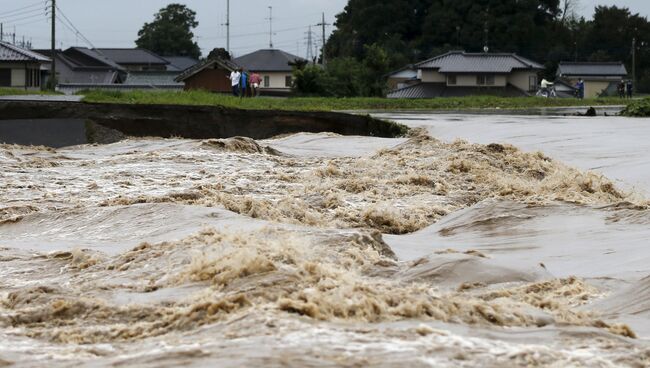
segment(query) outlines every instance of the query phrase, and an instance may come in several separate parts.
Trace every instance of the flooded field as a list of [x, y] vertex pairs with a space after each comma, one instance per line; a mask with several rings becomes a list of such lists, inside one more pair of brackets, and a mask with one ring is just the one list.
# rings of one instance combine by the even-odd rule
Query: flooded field
[[116, 366], [309, 366], [527, 366], [642, 367], [650, 365], [650, 216], [646, 192], [650, 189], [650, 169], [643, 159], [649, 125], [645, 120], [610, 118], [583, 120], [576, 118], [391, 114], [391, 118], [417, 128], [410, 138], [390, 139], [305, 133], [261, 141], [239, 138], [221, 140], [131, 139], [109, 145], [88, 145], [57, 149], [1, 145], [0, 240], [0, 366]]

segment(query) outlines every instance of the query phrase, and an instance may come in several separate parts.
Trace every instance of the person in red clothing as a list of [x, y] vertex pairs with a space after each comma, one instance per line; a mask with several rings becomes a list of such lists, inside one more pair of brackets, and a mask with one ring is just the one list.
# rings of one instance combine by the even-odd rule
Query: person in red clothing
[[251, 91], [252, 96], [255, 97], [259, 96], [260, 91], [261, 77], [260, 75], [254, 72], [253, 72], [250, 77], [250, 81]]

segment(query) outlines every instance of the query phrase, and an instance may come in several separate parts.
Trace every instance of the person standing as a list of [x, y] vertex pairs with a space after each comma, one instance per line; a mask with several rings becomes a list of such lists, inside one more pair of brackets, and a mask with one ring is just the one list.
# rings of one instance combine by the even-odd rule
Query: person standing
[[239, 97], [239, 86], [241, 77], [241, 73], [237, 70], [233, 70], [230, 75], [229, 78], [231, 80], [232, 92], [235, 97]]
[[582, 78], [580, 78], [577, 83], [576, 86], [576, 87], [578, 94], [578, 98], [580, 99], [584, 99], [585, 93], [585, 86], [584, 82]]
[[249, 77], [247, 72], [242, 69], [241, 70], [241, 74], [240, 85], [241, 91], [240, 98], [242, 98], [246, 96], [247, 90], [247, 86], [249, 82]]
[[618, 92], [619, 96], [621, 99], [625, 98], [626, 92], [625, 94], [626, 88], [626, 82], [623, 80], [621, 80], [617, 87]]
[[254, 97], [258, 97], [259, 95], [260, 90], [261, 76], [257, 73], [253, 72], [250, 77], [251, 91], [252, 96]]
[[626, 97], [631, 99], [633, 96], [633, 84], [632, 80], [628, 80], [626, 84], [627, 95], [628, 96]]

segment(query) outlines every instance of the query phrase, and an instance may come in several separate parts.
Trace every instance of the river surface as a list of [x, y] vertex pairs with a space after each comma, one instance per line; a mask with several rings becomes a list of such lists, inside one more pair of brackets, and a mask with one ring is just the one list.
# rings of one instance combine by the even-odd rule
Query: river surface
[[646, 194], [650, 188], [650, 168], [644, 159], [650, 125], [646, 119], [408, 114], [380, 115], [422, 129], [411, 138], [390, 139], [314, 134], [300, 134], [257, 142], [242, 138], [221, 140], [131, 139], [109, 145], [86, 145], [55, 149], [10, 145], [0, 146], [0, 316], [0, 366], [261, 366], [327, 367], [332, 366], [494, 367], [501, 366], [643, 367], [650, 365], [650, 212]]

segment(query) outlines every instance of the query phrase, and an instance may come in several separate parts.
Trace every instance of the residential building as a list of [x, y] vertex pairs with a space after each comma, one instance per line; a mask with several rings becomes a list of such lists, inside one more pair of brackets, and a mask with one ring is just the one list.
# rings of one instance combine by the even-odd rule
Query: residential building
[[462, 51], [452, 51], [405, 68], [393, 73], [388, 76], [388, 85], [397, 88], [388, 93], [388, 98], [421, 98], [454, 97], [473, 95], [528, 96], [535, 93], [538, 87], [538, 73], [544, 67], [533, 61], [512, 53], [469, 53]]
[[46, 72], [49, 67], [51, 60], [45, 56], [35, 52], [0, 41], [0, 87], [11, 87], [25, 89], [39, 89], [43, 86]]
[[[63, 51], [61, 50], [56, 50], [56, 67], [58, 84], [96, 85], [115, 84], [121, 83], [126, 79], [127, 71], [122, 67], [95, 50], [82, 47], [71, 47]], [[36, 50], [36, 51], [51, 58], [52, 54], [51, 50]]]
[[170, 63], [166, 66], [168, 71], [174, 71], [181, 72], [199, 63], [199, 61], [191, 57], [185, 56], [166, 56], [162, 57]]
[[296, 61], [305, 62], [306, 60], [298, 56], [276, 49], [262, 49], [249, 54], [244, 55], [233, 60], [237, 64], [241, 66], [246, 71], [258, 73], [262, 78], [262, 82], [260, 89], [263, 94], [286, 94], [290, 93], [293, 82], [293, 68], [291, 64], [295, 63]]
[[579, 79], [583, 79], [585, 86], [585, 98], [592, 98], [604, 96], [615, 96], [617, 93], [617, 84], [628, 75], [625, 65], [621, 62], [561, 62], [558, 67], [557, 74], [558, 78], [568, 85], [575, 86]]
[[140, 48], [101, 48], [95, 50], [97, 51], [125, 69], [129, 72], [156, 71], [167, 71], [167, 67], [170, 63], [169, 61], [158, 55], [148, 50]]
[[217, 58], [212, 58], [199, 63], [187, 69], [175, 78], [175, 82], [184, 83], [184, 90], [204, 90], [217, 93], [231, 93], [231, 83], [229, 76], [231, 72], [240, 68], [240, 66], [231, 61]]

